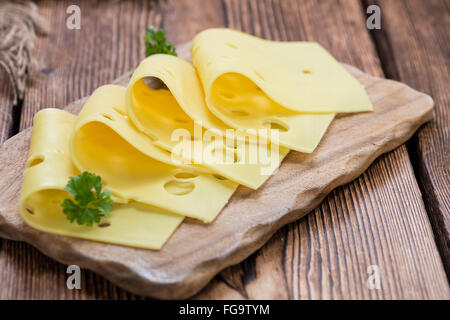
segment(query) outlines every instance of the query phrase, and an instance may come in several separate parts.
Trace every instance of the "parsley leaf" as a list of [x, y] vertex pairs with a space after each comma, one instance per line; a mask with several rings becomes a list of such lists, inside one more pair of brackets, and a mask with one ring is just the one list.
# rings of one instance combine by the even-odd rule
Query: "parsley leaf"
[[177, 56], [174, 45], [170, 43], [166, 43], [166, 32], [163, 28], [157, 31], [155, 27], [151, 26], [146, 32], [143, 38], [145, 42], [146, 46], [146, 57], [151, 55], [160, 53], [172, 55]]
[[70, 222], [76, 221], [78, 224], [83, 225], [92, 226], [94, 222], [99, 223], [102, 216], [107, 216], [113, 208], [113, 203], [110, 191], [106, 190], [102, 191], [101, 177], [85, 171], [78, 176], [70, 177], [65, 189], [72, 197], [73, 195], [75, 201], [69, 198], [64, 199], [61, 205], [63, 209], [63, 213], [66, 214]]

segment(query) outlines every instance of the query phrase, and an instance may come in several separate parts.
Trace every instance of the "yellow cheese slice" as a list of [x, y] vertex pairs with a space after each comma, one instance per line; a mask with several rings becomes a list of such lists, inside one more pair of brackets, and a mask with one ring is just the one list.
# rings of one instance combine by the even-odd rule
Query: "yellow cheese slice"
[[[181, 141], [173, 138], [174, 129], [183, 129], [188, 136], [197, 140], [188, 139], [188, 149], [192, 150], [186, 158], [223, 176], [251, 188], [258, 188], [272, 174], [289, 150], [285, 148], [271, 145], [264, 139], [253, 141], [250, 134], [234, 132], [231, 145], [226, 141], [214, 146], [215, 139], [206, 140], [205, 135], [211, 134], [215, 137], [225, 137], [228, 130], [232, 129], [212, 114], [206, 106], [203, 91], [195, 70], [189, 62], [174, 56], [161, 54], [151, 56], [142, 61], [134, 72], [127, 89], [126, 99], [128, 115], [138, 129], [150, 137], [155, 145], [174, 153]], [[226, 163], [215, 161], [205, 161], [206, 155], [210, 155], [207, 150], [213, 151], [219, 149], [219, 153], [230, 156], [233, 160]], [[149, 79], [156, 79], [165, 85], [161, 88], [151, 88], [145, 81]], [[268, 150], [264, 157], [259, 153], [265, 146]], [[256, 154], [256, 159], [252, 156]]]
[[25, 171], [20, 204], [20, 212], [23, 219], [27, 224], [36, 229], [61, 235], [110, 243], [152, 249], [160, 249], [182, 221], [184, 217], [163, 210], [136, 202], [124, 204], [114, 204], [114, 209], [108, 217], [103, 218], [100, 226], [89, 227], [71, 223], [63, 213], [60, 204], [68, 195], [64, 189], [70, 176], [78, 175], [79, 172], [72, 163], [69, 148], [69, 142], [76, 119], [75, 115], [56, 109], [45, 109], [35, 114], [33, 132], [30, 146], [29, 157]]
[[139, 202], [193, 218], [206, 222], [212, 221], [226, 204], [237, 187], [237, 183], [210, 173], [192, 170], [197, 167], [181, 168], [171, 164], [171, 157], [153, 145], [146, 135], [137, 131], [133, 126], [128, 117], [125, 102], [125, 88], [118, 86], [108, 85], [99, 88], [93, 93], [84, 106], [76, 122], [70, 144], [73, 163], [80, 172], [87, 171], [95, 173], [101, 176], [107, 187], [116, 197]]
[[271, 128], [280, 130], [280, 144], [301, 152], [312, 152], [317, 145], [333, 118], [335, 113], [344, 112], [371, 111], [373, 106], [360, 83], [354, 78], [325, 50], [319, 44], [312, 42], [278, 42], [263, 40], [231, 29], [208, 29], [195, 36], [191, 47], [193, 62], [203, 86], [207, 106], [213, 114], [228, 125], [238, 129], [253, 128], [257, 129]]
[[[206, 107], [202, 88], [194, 67], [189, 62], [175, 56], [163, 54], [155, 54], [143, 60], [133, 73], [128, 86], [127, 95], [127, 101], [130, 117], [138, 128], [150, 136], [154, 135], [155, 143], [169, 149], [174, 145], [170, 133], [165, 130], [168, 126], [172, 128], [183, 128], [194, 134], [193, 120], [202, 122], [202, 125], [206, 128], [222, 132], [230, 128], [211, 113]], [[150, 89], [145, 82], [145, 78], [155, 78], [160, 80], [170, 89]]]

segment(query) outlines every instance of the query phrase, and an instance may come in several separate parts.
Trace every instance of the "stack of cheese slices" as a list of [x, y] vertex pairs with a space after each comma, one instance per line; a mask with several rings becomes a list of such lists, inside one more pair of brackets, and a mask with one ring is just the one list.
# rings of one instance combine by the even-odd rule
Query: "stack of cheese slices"
[[[127, 88], [111, 85], [98, 88], [86, 103], [78, 116], [56, 109], [44, 109], [36, 114], [20, 204], [21, 215], [27, 224], [42, 231], [103, 242], [153, 249], [160, 249], [186, 216], [206, 224], [212, 222], [226, 204], [239, 184], [256, 190], [268, 179], [290, 149], [307, 153], [313, 152], [332, 121], [336, 113], [371, 111], [372, 106], [364, 89], [322, 46], [312, 42], [278, 42], [268, 41], [228, 29], [209, 29], [198, 34], [192, 42], [191, 53], [193, 64], [175, 56], [159, 54], [148, 57], [134, 71]], [[64, 188], [69, 178], [86, 171], [102, 176], [103, 185], [113, 193], [114, 209], [105, 219], [103, 224], [89, 227], [71, 223], [62, 212], [61, 201], [69, 196]], [[213, 154], [219, 149], [230, 161], [203, 161], [206, 148]], [[262, 146], [267, 146], [265, 159], [249, 159], [253, 145]]]

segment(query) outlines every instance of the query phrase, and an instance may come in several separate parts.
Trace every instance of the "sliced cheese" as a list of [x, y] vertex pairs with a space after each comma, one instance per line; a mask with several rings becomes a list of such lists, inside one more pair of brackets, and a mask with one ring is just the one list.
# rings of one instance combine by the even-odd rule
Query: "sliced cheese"
[[193, 218], [206, 222], [212, 221], [226, 204], [237, 187], [237, 183], [212, 174], [193, 169], [198, 167], [181, 168], [171, 164], [171, 156], [155, 147], [146, 135], [135, 130], [128, 117], [125, 102], [125, 88], [119, 86], [109, 85], [99, 88], [93, 93], [84, 106], [76, 122], [71, 140], [71, 152], [73, 163], [79, 171], [86, 171], [93, 172], [101, 176], [107, 187], [116, 197], [139, 202]]
[[35, 114], [33, 132], [27, 165], [24, 176], [20, 205], [20, 212], [23, 219], [27, 224], [36, 229], [61, 235], [110, 243], [152, 249], [160, 249], [183, 220], [183, 216], [174, 214], [155, 207], [148, 206], [137, 202], [122, 204], [115, 203], [113, 212], [107, 217], [103, 218], [100, 226], [89, 227], [71, 223], [63, 213], [60, 204], [68, 195], [64, 189], [70, 176], [78, 175], [79, 172], [72, 163], [69, 148], [69, 142], [76, 119], [75, 115], [56, 109], [45, 109]]
[[337, 112], [355, 112], [372, 110], [371, 102], [360, 83], [353, 77], [324, 49], [319, 44], [312, 42], [278, 42], [263, 40], [231, 29], [208, 29], [195, 36], [191, 47], [193, 62], [203, 86], [207, 106], [214, 115], [228, 125], [238, 129], [253, 128], [257, 129], [271, 128], [280, 130], [280, 144], [300, 152], [312, 152], [319, 142]]
[[[127, 88], [111, 85], [98, 88], [87, 101], [78, 117], [57, 109], [46, 109], [36, 114], [20, 204], [21, 215], [26, 223], [37, 229], [62, 235], [111, 243], [153, 249], [160, 249], [186, 216], [210, 223], [228, 202], [239, 183], [257, 189], [274, 171], [291, 148], [302, 152], [313, 152], [337, 112], [370, 111], [372, 106], [362, 86], [316, 43], [283, 43], [266, 41], [228, 29], [211, 29], [201, 33], [193, 40], [192, 53], [195, 68], [187, 61], [168, 55], [154, 55], [144, 60], [135, 71]], [[105, 187], [113, 193], [114, 211], [102, 220], [101, 224], [91, 227], [70, 223], [62, 212], [61, 202], [69, 196], [64, 189], [70, 177], [87, 170], [101, 176]], [[182, 147], [187, 145], [188, 153], [177, 153], [181, 140], [173, 138], [177, 129], [195, 139], [181, 142]], [[214, 158], [230, 161], [225, 163], [203, 159], [207, 150]], [[157, 88], [148, 86], [148, 79], [163, 85]]]
[[[126, 99], [128, 115], [138, 129], [150, 137], [155, 145], [172, 152], [183, 142], [173, 136], [175, 129], [183, 129], [190, 137], [198, 140], [189, 140], [187, 148], [191, 150], [186, 158], [227, 178], [240, 183], [251, 188], [258, 188], [272, 174], [289, 150], [270, 145], [266, 140], [255, 141], [246, 132], [235, 132], [233, 140], [241, 141], [241, 147], [237, 148], [235, 141], [232, 146], [226, 141], [216, 145], [214, 139], [206, 139], [205, 135], [212, 134], [218, 137], [225, 137], [228, 130], [232, 129], [212, 114], [206, 106], [203, 91], [195, 70], [189, 62], [174, 56], [161, 54], [148, 57], [143, 61], [134, 72], [127, 89]], [[218, 161], [214, 161], [214, 155], [207, 161], [205, 155], [209, 155], [208, 150], [214, 151], [219, 149], [222, 154], [229, 155], [236, 160], [225, 163]], [[158, 88], [152, 88], [145, 82], [150, 79], [160, 81], [164, 84]], [[264, 148], [268, 149], [265, 159], [259, 156], [259, 151]], [[251, 154], [258, 154], [257, 159], [250, 160]]]
[[[211, 113], [205, 105], [204, 94], [195, 70], [192, 64], [180, 58], [171, 55], [155, 54], [143, 60], [133, 73], [128, 86], [127, 95], [127, 104], [130, 117], [135, 125], [143, 132], [150, 136], [154, 136], [155, 143], [169, 150], [176, 144], [171, 139], [171, 132], [166, 128], [184, 128], [194, 135], [193, 120], [200, 122], [206, 128], [223, 132], [229, 127]], [[144, 80], [160, 79], [168, 87], [151, 89]]]

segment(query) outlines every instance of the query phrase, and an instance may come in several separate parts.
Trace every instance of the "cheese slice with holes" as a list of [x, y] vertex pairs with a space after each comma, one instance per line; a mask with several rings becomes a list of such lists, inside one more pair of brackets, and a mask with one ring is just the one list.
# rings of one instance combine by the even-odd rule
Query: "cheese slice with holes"
[[193, 40], [191, 50], [193, 61], [204, 89], [207, 107], [218, 118], [228, 125], [238, 129], [253, 128], [271, 128], [280, 130], [280, 144], [301, 152], [313, 152], [337, 112], [372, 111], [372, 105], [362, 85], [352, 76], [324, 49], [319, 44], [312, 42], [279, 42], [263, 40], [240, 32], [228, 29], [209, 29], [198, 34]]
[[[251, 136], [258, 133], [236, 132], [228, 135], [232, 139], [227, 139], [227, 132], [236, 131], [213, 115], [206, 105], [203, 90], [194, 68], [189, 62], [174, 56], [161, 54], [151, 56], [142, 61], [134, 72], [127, 88], [126, 99], [128, 115], [138, 129], [152, 139], [153, 144], [173, 153], [181, 143], [187, 143], [186, 148], [190, 150], [187, 156], [183, 153], [178, 154], [184, 159], [195, 163], [227, 178], [254, 189], [262, 185], [278, 166], [290, 149], [271, 144], [265, 139], [254, 140]], [[187, 134], [186, 141], [174, 138], [174, 130], [182, 130]], [[221, 143], [215, 145], [216, 139], [222, 139]], [[228, 158], [232, 161], [216, 161]], [[219, 153], [219, 157], [215, 157], [214, 153]]]
[[122, 199], [135, 201], [156, 207], [206, 222], [211, 222], [226, 204], [239, 184], [235, 182], [218, 176], [212, 173], [205, 173], [203, 168], [191, 166], [187, 168], [181, 168], [171, 163], [171, 157], [153, 145], [147, 136], [135, 129], [128, 117], [125, 102], [125, 88], [113, 85], [108, 85], [99, 88], [93, 93], [84, 106], [75, 124], [70, 145], [73, 163], [80, 172], [85, 171], [93, 172], [101, 176], [107, 187], [115, 196]]
[[112, 214], [102, 219], [101, 227], [97, 226], [89, 227], [71, 223], [63, 213], [60, 204], [68, 195], [64, 189], [70, 176], [78, 175], [80, 171], [72, 164], [69, 143], [76, 120], [76, 116], [57, 109], [45, 109], [35, 114], [33, 132], [27, 165], [24, 176], [20, 205], [20, 212], [24, 221], [33, 228], [43, 231], [61, 235], [115, 244], [152, 249], [160, 249], [183, 220], [183, 216], [171, 213], [161, 209], [136, 202], [120, 204], [115, 202]]

